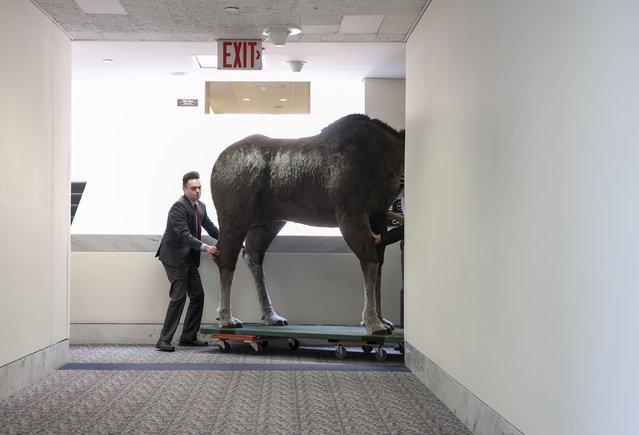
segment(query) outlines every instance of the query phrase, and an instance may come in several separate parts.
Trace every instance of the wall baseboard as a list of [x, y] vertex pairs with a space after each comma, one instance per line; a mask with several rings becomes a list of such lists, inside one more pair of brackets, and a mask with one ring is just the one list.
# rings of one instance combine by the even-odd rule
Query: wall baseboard
[[475, 435], [524, 435], [497, 413], [449, 375], [406, 341], [405, 346], [405, 364], [432, 393], [453, 412], [460, 421]]
[[69, 340], [64, 340], [60, 342], [26, 356], [4, 366], [0, 367], [0, 400], [8, 398], [30, 384], [62, 366], [68, 360], [69, 344]]
[[[155, 344], [159, 338], [163, 324], [137, 324], [93, 323], [71, 323], [70, 328], [70, 338], [69, 340], [72, 345], [77, 344]], [[177, 339], [181, 330], [181, 324], [176, 332]]]

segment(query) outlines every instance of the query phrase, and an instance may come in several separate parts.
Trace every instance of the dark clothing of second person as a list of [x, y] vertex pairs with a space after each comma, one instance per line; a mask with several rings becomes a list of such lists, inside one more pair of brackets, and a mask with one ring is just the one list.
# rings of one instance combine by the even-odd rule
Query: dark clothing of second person
[[[180, 341], [187, 342], [195, 341], [200, 327], [204, 304], [204, 292], [198, 269], [200, 262], [202, 242], [201, 237], [201, 230], [203, 226], [211, 237], [218, 239], [219, 235], [218, 229], [208, 217], [205, 205], [198, 200], [194, 206], [189, 199], [184, 195], [171, 206], [168, 216], [166, 228], [156, 255], [162, 262], [171, 285], [169, 294], [170, 301], [162, 330], [159, 339], [170, 343], [176, 331], [188, 296], [189, 302]], [[196, 224], [195, 207], [197, 207], [198, 217]]]

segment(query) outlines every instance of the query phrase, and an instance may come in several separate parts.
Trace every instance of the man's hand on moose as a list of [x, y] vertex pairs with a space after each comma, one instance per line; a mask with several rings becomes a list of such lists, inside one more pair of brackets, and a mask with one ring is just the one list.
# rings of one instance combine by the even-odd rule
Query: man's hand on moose
[[220, 254], [220, 253], [219, 249], [215, 246], [207, 246], [205, 249], [207, 253], [208, 253], [214, 257], [218, 257]]

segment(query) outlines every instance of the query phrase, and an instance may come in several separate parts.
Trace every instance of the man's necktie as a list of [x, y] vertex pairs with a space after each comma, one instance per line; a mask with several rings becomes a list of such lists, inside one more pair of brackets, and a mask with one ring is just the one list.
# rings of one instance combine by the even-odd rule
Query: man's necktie
[[200, 237], [200, 230], [199, 217], [199, 213], [197, 205], [197, 202], [194, 206], [195, 226], [195, 233], [197, 238], [199, 239]]

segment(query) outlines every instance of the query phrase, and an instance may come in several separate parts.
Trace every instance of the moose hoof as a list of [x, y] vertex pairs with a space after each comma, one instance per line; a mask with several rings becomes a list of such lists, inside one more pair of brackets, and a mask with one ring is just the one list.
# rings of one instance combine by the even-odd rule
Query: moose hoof
[[388, 328], [383, 328], [379, 330], [375, 330], [372, 334], [373, 335], [390, 335], [392, 334], [392, 330]]
[[392, 332], [391, 328], [381, 323], [377, 323], [370, 327], [366, 326], [366, 328], [367, 334], [372, 335], [390, 335]]
[[393, 329], [394, 331], [394, 325], [391, 321], [382, 318], [381, 321], [382, 325], [383, 324], [392, 331]]
[[387, 328], [381, 328], [379, 329], [373, 329], [373, 332], [371, 332], [371, 335], [390, 335], [394, 332], [393, 331]]
[[242, 323], [239, 319], [235, 318], [230, 318], [232, 319], [222, 320], [220, 319], [219, 323], [219, 327], [222, 328], [242, 328]]
[[272, 313], [274, 314], [267, 315], [262, 319], [264, 320], [266, 325], [277, 326], [283, 326], [288, 325], [288, 323], [287, 319], [277, 315], [278, 314]]

